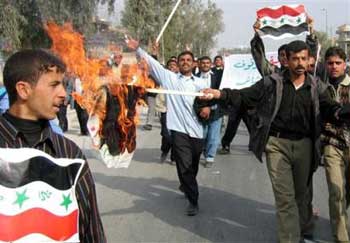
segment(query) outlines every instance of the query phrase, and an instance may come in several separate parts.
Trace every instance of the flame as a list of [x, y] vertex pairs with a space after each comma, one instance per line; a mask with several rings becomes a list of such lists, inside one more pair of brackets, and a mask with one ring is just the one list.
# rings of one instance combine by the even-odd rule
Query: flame
[[[89, 114], [97, 114], [101, 129], [106, 115], [106, 95], [101, 87], [107, 86], [110, 93], [118, 100], [120, 107], [120, 111], [116, 119], [121, 139], [119, 142], [120, 151], [126, 151], [131, 152], [135, 149], [136, 143], [136, 124], [138, 121], [135, 106], [140, 103], [140, 97], [145, 92], [145, 88], [153, 88], [155, 85], [153, 81], [148, 75], [148, 68], [147, 63], [143, 60], [136, 64], [122, 64], [114, 73], [107, 63], [108, 57], [104, 58], [87, 58], [84, 46], [84, 37], [80, 34], [74, 31], [71, 23], [67, 23], [61, 26], [49, 21], [44, 28], [52, 41], [52, 45], [51, 50], [62, 58], [66, 65], [69, 73], [80, 78], [84, 94], [80, 95], [73, 92], [73, 97], [80, 105], [86, 109]], [[121, 53], [121, 48], [111, 45], [107, 49], [112, 51]], [[136, 95], [129, 97], [131, 84], [134, 88], [133, 91]], [[130, 106], [130, 102], [135, 102], [133, 106]], [[102, 137], [102, 129], [98, 133]]]

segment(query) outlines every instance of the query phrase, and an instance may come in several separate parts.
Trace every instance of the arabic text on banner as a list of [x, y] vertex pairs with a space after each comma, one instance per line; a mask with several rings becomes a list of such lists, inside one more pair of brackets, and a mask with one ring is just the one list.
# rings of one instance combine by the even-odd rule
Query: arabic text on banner
[[[235, 54], [225, 57], [225, 67], [220, 87], [220, 89], [226, 88], [237, 89], [241, 89], [252, 85], [261, 79], [261, 75], [257, 69], [255, 63], [251, 54]], [[275, 65], [279, 65], [277, 58], [277, 52], [269, 52], [265, 54], [267, 59], [268, 60]]]

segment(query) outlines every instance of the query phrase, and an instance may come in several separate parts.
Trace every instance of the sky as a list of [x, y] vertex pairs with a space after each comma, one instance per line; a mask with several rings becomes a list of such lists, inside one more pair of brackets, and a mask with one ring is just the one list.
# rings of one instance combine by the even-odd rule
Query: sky
[[[217, 43], [215, 49], [241, 47], [249, 47], [250, 39], [253, 37], [254, 33], [252, 26], [256, 19], [256, 11], [263, 7], [287, 4], [304, 4], [307, 13], [313, 17], [315, 21], [315, 29], [319, 31], [326, 31], [326, 21], [328, 33], [335, 35], [336, 28], [343, 24], [350, 24], [350, 0], [306, 0], [302, 1], [288, 0], [290, 1], [282, 0], [211, 0], [217, 4], [217, 7], [223, 10], [223, 21], [225, 25], [224, 33], [223, 32], [217, 36]], [[118, 22], [120, 18], [120, 11], [124, 8], [123, 0], [116, 0], [115, 6], [116, 12], [113, 16], [107, 17], [106, 10], [102, 7], [100, 8], [99, 15], [113, 22]], [[264, 41], [267, 51], [272, 51], [282, 44], [290, 41], [294, 39], [285, 39], [281, 41], [277, 41], [265, 38]], [[301, 35], [300, 39], [304, 39], [306, 37]]]

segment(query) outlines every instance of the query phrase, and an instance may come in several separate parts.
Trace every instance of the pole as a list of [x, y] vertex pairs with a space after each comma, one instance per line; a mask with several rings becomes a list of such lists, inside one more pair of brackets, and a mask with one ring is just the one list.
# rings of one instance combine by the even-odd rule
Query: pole
[[181, 0], [178, 0], [178, 1], [174, 7], [168, 18], [160, 32], [156, 40], [157, 43], [159, 43], [159, 41], [165, 30], [172, 18], [176, 10], [181, 2]]
[[316, 77], [316, 73], [319, 61], [321, 49], [321, 44], [318, 44], [317, 54], [316, 57], [315, 64], [315, 68], [313, 76]]
[[181, 91], [177, 90], [158, 89], [153, 88], [147, 88], [146, 91], [151, 93], [164, 94], [179, 95], [192, 96], [201, 97], [206, 96], [210, 97], [213, 95], [211, 94], [207, 94], [200, 92]]
[[325, 26], [327, 38], [328, 38], [328, 13], [326, 8], [322, 8], [321, 10], [325, 12]]

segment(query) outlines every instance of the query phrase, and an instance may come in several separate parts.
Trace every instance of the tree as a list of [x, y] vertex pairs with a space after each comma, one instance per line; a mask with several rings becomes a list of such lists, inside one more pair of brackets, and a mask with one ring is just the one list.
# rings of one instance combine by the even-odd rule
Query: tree
[[315, 31], [315, 33], [321, 46], [320, 58], [323, 59], [326, 51], [329, 47], [331, 47], [333, 43], [332, 44], [332, 39], [329, 38], [327, 34], [327, 33], [320, 31]]
[[[178, 54], [188, 46], [197, 56], [207, 55], [214, 46], [216, 41], [215, 37], [223, 31], [222, 14], [222, 10], [217, 8], [216, 4], [209, 0], [205, 4], [200, 0], [193, 0], [189, 1], [184, 1], [180, 5], [164, 33], [163, 38], [160, 42], [161, 48], [164, 52], [165, 59], [168, 59], [170, 56]], [[176, 2], [176, 0], [164, 0], [160, 1], [154, 0], [127, 0], [125, 4], [125, 8], [122, 14], [122, 25], [129, 30], [131, 35], [140, 40], [142, 45], [147, 45], [150, 39], [155, 39], [160, 31]]]
[[25, 24], [26, 24], [26, 20], [12, 4], [10, 4], [10, 1], [0, 1], [0, 40], [2, 39], [1, 43], [1, 47], [5, 49], [13, 48], [18, 49], [21, 45], [21, 38], [23, 34], [20, 27]]
[[73, 23], [74, 28], [85, 35], [88, 35], [94, 32], [94, 27], [93, 22], [96, 15], [98, 4], [108, 4], [109, 8], [109, 11], [113, 11], [114, 4], [115, 0], [30, 0], [0, 0], [0, 40], [7, 43], [12, 47], [13, 51], [19, 48], [30, 47], [49, 47], [50, 41], [44, 31], [44, 24], [49, 20], [59, 23], [67, 22], [68, 21]]

